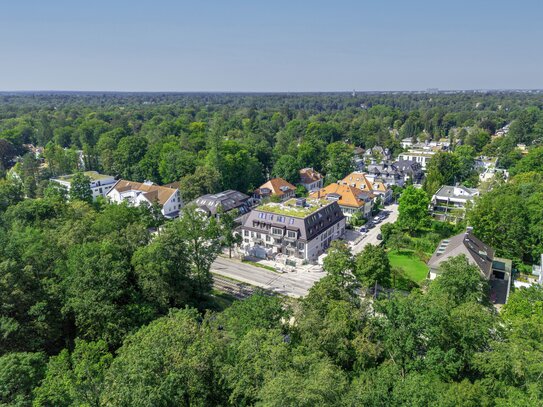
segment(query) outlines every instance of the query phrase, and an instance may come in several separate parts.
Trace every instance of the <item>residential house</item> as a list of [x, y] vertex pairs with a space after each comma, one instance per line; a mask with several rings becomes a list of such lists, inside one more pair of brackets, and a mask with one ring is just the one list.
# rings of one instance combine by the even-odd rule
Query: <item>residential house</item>
[[428, 278], [432, 280], [440, 276], [442, 271], [440, 266], [443, 262], [460, 255], [464, 255], [467, 259], [469, 263], [477, 267], [482, 278], [489, 281], [490, 289], [490, 298], [493, 303], [498, 306], [505, 304], [509, 295], [511, 276], [512, 264], [511, 260], [496, 257], [493, 248], [484, 243], [474, 235], [472, 228], [468, 227], [465, 233], [462, 233], [447, 239], [442, 240], [428, 262], [429, 271]]
[[380, 181], [384, 183], [389, 186], [394, 185], [400, 186], [400, 187], [404, 185], [405, 181], [403, 176], [397, 167], [390, 160], [385, 160], [379, 164], [374, 163], [367, 166], [366, 176], [370, 182], [374, 183]]
[[315, 199], [325, 199], [328, 201], [336, 201], [340, 207], [345, 217], [346, 217], [349, 222], [351, 218], [355, 213], [360, 213], [363, 217], [367, 218], [371, 217], [373, 202], [372, 195], [368, 192], [363, 191], [355, 187], [343, 184], [333, 183], [317, 191], [312, 192], [308, 197]]
[[493, 277], [501, 280], [508, 279], [511, 268], [511, 260], [497, 258], [493, 249], [484, 243], [474, 235], [472, 228], [467, 227], [467, 231], [447, 239], [442, 240], [428, 262], [429, 272], [428, 279], [434, 279], [441, 274], [440, 265], [451, 258], [462, 254], [466, 256], [469, 262], [478, 268], [482, 277], [489, 281]]
[[438, 220], [451, 222], [455, 223], [459, 220], [463, 219], [465, 215], [466, 207], [474, 202], [474, 198], [479, 195], [478, 189], [461, 186], [442, 186], [433, 196], [431, 200], [431, 211], [433, 216]]
[[385, 160], [390, 160], [391, 158], [391, 153], [389, 149], [388, 148], [384, 148], [380, 146], [374, 146], [374, 147], [367, 149], [364, 153], [364, 157], [366, 161], [373, 163], [379, 162]]
[[[115, 178], [113, 176], [101, 174], [95, 171], [87, 171], [83, 173], [91, 180], [89, 185], [92, 192], [93, 200], [94, 200], [99, 196], [105, 196], [111, 189], [116, 182]], [[70, 174], [51, 179], [51, 181], [58, 183], [63, 186], [69, 191], [75, 174]]]
[[409, 181], [415, 184], [422, 184], [424, 173], [422, 169], [422, 165], [418, 162], [410, 160], [397, 160], [394, 164], [403, 177], [404, 183]]
[[258, 189], [254, 191], [254, 195], [256, 199], [260, 199], [269, 198], [275, 197], [282, 201], [285, 201], [291, 198], [295, 197], [296, 187], [282, 178], [274, 178], [261, 185]]
[[355, 147], [354, 150], [354, 159], [355, 169], [362, 171], [363, 170], [365, 166], [364, 159], [364, 154], [365, 150], [363, 148], [359, 147]]
[[391, 188], [387, 186], [384, 182], [380, 181], [376, 181], [372, 182], [368, 179], [365, 173], [359, 172], [353, 172], [348, 175], [342, 180], [338, 181], [339, 184], [346, 185], [357, 188], [362, 191], [369, 193], [375, 198], [379, 197], [384, 204], [388, 203], [392, 201], [392, 192]]
[[405, 160], [414, 161], [420, 164], [423, 170], [426, 170], [427, 165], [432, 157], [436, 154], [436, 151], [429, 149], [410, 149], [406, 152], [400, 153], [397, 160]]
[[309, 192], [322, 188], [324, 183], [324, 177], [320, 173], [316, 171], [312, 168], [304, 168], [299, 171], [300, 179], [299, 183]]
[[202, 211], [203, 211], [209, 216], [219, 217], [220, 213], [225, 213], [235, 209], [237, 209], [241, 215], [248, 213], [250, 211], [251, 205], [250, 200], [252, 199], [247, 195], [234, 190], [227, 190], [222, 192], [214, 194], [209, 194], [198, 197], [194, 202], [197, 207]]
[[156, 204], [160, 205], [162, 215], [169, 219], [178, 217], [180, 211], [183, 206], [183, 202], [179, 190], [178, 184], [174, 183], [162, 186], [157, 185], [148, 180], [143, 183], [124, 180], [118, 180], [106, 195], [110, 202], [117, 203], [127, 202], [131, 205], [136, 206], [144, 205], [149, 206]]
[[285, 202], [279, 203], [270, 202], [253, 209], [245, 219], [241, 229], [243, 241], [242, 248], [247, 255], [262, 258], [272, 258], [279, 254], [283, 254], [301, 262], [316, 262], [318, 258], [330, 245], [332, 241], [341, 238], [345, 232], [345, 218], [337, 202], [332, 202], [320, 199], [293, 198]]

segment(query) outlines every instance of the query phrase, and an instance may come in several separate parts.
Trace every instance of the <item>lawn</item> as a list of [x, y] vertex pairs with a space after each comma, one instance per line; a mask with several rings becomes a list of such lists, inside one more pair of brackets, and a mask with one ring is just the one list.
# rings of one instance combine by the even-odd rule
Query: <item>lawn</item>
[[428, 272], [428, 268], [426, 264], [419, 259], [413, 252], [407, 251], [390, 251], [388, 255], [390, 263], [393, 268], [396, 267], [402, 269], [406, 277], [407, 277], [416, 283], [422, 282], [426, 277]]

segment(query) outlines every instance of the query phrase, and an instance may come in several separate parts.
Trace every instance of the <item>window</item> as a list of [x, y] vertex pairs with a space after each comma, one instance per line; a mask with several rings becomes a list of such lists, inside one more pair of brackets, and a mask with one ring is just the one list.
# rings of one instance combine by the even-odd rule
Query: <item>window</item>
[[283, 233], [283, 229], [273, 227], [272, 229], [272, 233], [276, 235], [281, 235], [282, 237]]
[[268, 243], [271, 239], [269, 235], [266, 235], [265, 239]]
[[294, 218], [290, 218], [289, 220], [289, 224], [291, 225], [294, 224]]
[[293, 231], [287, 231], [287, 236], [290, 238], [295, 238], [297, 237], [297, 233]]
[[278, 216], [277, 221], [280, 222], [285, 222], [285, 217], [283, 216]]

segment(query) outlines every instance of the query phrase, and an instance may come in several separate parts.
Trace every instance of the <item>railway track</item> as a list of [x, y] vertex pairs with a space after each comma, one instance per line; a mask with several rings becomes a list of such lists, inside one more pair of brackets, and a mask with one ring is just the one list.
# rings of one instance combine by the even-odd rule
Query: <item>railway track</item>
[[252, 295], [256, 288], [246, 284], [233, 281], [229, 279], [214, 275], [213, 278], [213, 287], [218, 290], [225, 292], [239, 299], [244, 299]]

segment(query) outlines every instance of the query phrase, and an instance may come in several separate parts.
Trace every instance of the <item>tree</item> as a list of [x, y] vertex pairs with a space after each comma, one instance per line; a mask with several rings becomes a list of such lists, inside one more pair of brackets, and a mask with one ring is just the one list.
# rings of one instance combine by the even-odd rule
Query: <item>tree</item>
[[343, 142], [335, 142], [327, 146], [326, 151], [328, 159], [326, 164], [327, 176], [329, 182], [335, 182], [340, 179], [341, 179], [351, 172], [354, 168], [354, 148], [351, 146]]
[[101, 400], [103, 406], [149, 406], [168, 405], [187, 406], [225, 405], [227, 400], [219, 379], [218, 361], [225, 349], [208, 328], [208, 323], [199, 323], [200, 316], [195, 309], [173, 310], [168, 316], [157, 319], [134, 334], [120, 349], [108, 372]]
[[178, 221], [178, 226], [182, 239], [187, 243], [187, 255], [186, 260], [190, 265], [191, 269], [191, 273], [196, 282], [197, 290], [198, 295], [202, 296], [210, 291], [212, 280], [210, 269], [211, 265], [215, 260], [221, 249], [220, 236], [220, 228], [215, 218], [208, 218], [194, 206], [190, 205], [184, 207], [181, 215]]
[[87, 342], [80, 340], [76, 340], [74, 349], [71, 354], [66, 348], [59, 354], [50, 358], [44, 379], [34, 391], [35, 395], [34, 406], [39, 407], [51, 406], [62, 407], [68, 407], [78, 405], [93, 406], [100, 407], [100, 398], [106, 373], [113, 360], [113, 356], [109, 352], [107, 344], [103, 341], [93, 342]]
[[239, 215], [239, 211], [235, 210], [232, 210], [228, 212], [219, 211], [219, 224], [222, 241], [223, 245], [229, 249], [229, 258], [233, 257], [232, 256], [232, 250], [233, 246], [242, 242], [242, 238], [240, 234], [236, 232], [237, 224], [236, 219]]
[[15, 146], [7, 140], [0, 138], [0, 169], [6, 169], [10, 168], [12, 160], [16, 157], [17, 153]]
[[477, 186], [478, 180], [478, 175], [474, 168], [475, 162], [475, 151], [473, 147], [466, 145], [455, 147], [454, 154], [457, 158], [458, 162], [458, 170], [459, 182], [463, 182], [464, 184], [469, 185], [474, 187]]
[[163, 183], [169, 183], [180, 180], [184, 176], [192, 174], [196, 167], [196, 156], [189, 151], [180, 148], [178, 144], [174, 142], [163, 144], [160, 154], [158, 169], [160, 175]]
[[296, 158], [291, 155], [285, 154], [278, 159], [274, 165], [272, 172], [272, 176], [282, 178], [286, 180], [291, 183], [296, 184], [299, 180], [299, 166]]
[[92, 203], [93, 199], [93, 195], [90, 184], [91, 184], [91, 179], [86, 175], [82, 172], [78, 172], [73, 175], [71, 182], [69, 193], [70, 200], [78, 200], [89, 203]]
[[446, 296], [457, 305], [471, 301], [476, 302], [487, 303], [487, 285], [480, 274], [480, 270], [475, 266], [469, 263], [467, 258], [463, 255], [452, 258], [440, 264], [441, 275], [431, 283], [429, 291], [430, 295]]
[[32, 391], [40, 382], [44, 374], [46, 359], [44, 353], [26, 353], [9, 353], [0, 357], [0, 405], [5, 406], [10, 406], [23, 407], [32, 405]]
[[431, 158], [427, 166], [426, 174], [426, 178], [424, 182], [423, 187], [429, 196], [432, 196], [442, 185], [454, 185], [460, 181], [459, 172], [459, 167], [458, 158], [451, 153], [445, 152], [438, 152]]
[[220, 175], [214, 168], [206, 166], [201, 167], [197, 167], [194, 173], [195, 174], [187, 175], [180, 179], [180, 189], [184, 203], [189, 203], [200, 196], [212, 193], [218, 193], [221, 189], [221, 182]]
[[354, 273], [360, 283], [365, 287], [372, 287], [377, 284], [388, 285], [390, 280], [391, 272], [390, 263], [385, 249], [380, 245], [367, 244], [363, 251], [356, 256], [356, 265]]
[[398, 223], [402, 229], [406, 230], [412, 233], [417, 232], [427, 224], [429, 219], [429, 205], [430, 201], [427, 194], [422, 189], [418, 189], [412, 186], [407, 186], [400, 197], [398, 210], [399, 212]]

